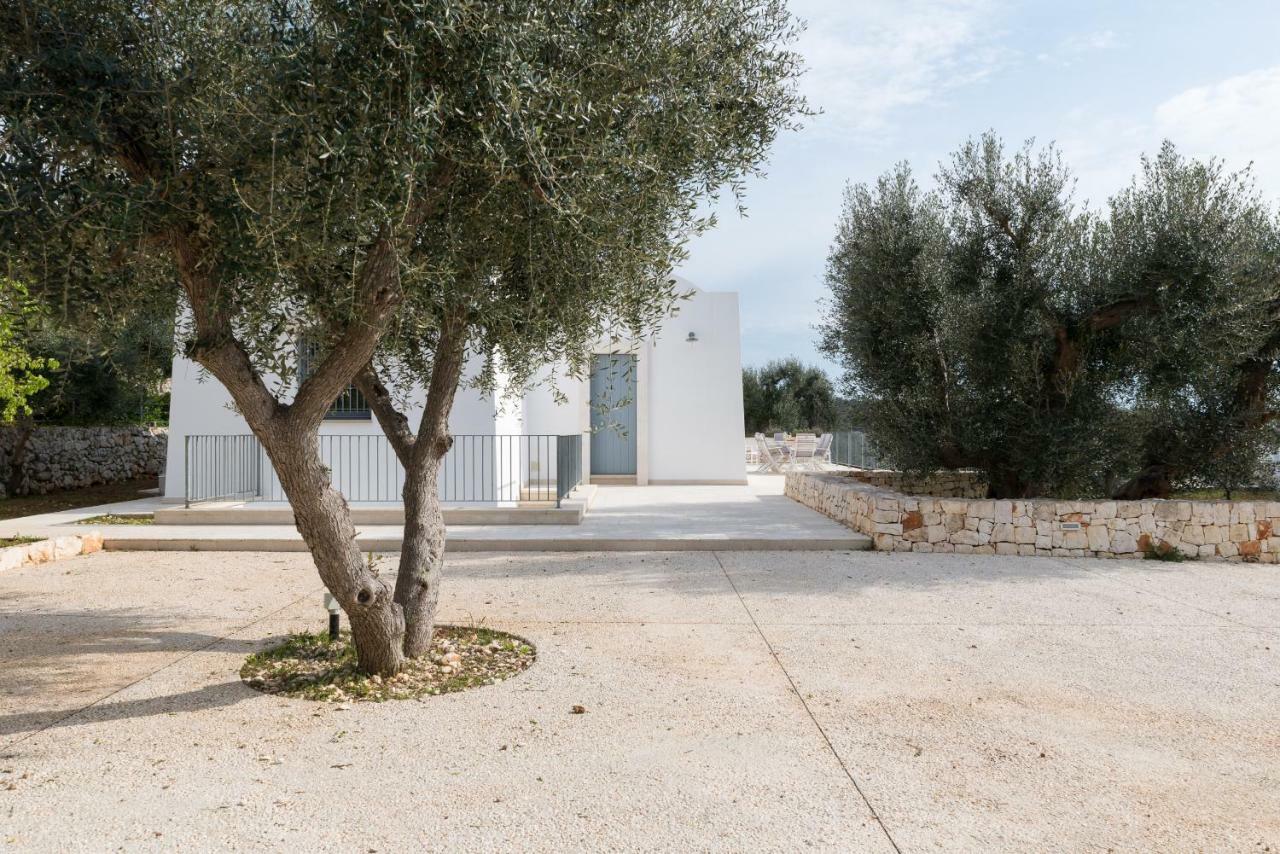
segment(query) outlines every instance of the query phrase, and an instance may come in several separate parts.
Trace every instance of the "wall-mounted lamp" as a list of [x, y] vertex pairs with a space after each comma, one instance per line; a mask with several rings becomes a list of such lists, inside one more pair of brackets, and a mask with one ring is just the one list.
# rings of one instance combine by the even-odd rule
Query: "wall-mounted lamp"
[[687, 343], [695, 343], [699, 340], [695, 332], [690, 331], [685, 339]]

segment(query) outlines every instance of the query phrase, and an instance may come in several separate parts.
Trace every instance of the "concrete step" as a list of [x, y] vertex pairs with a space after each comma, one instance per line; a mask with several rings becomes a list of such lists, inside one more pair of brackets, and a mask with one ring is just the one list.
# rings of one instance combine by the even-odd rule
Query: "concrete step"
[[[507, 507], [464, 507], [446, 508], [443, 512], [446, 525], [575, 525], [580, 523], [584, 512], [582, 504], [576, 501], [557, 508], [553, 505], [529, 504]], [[262, 508], [243, 505], [225, 506], [201, 506], [189, 508], [165, 508], [154, 511], [154, 525], [285, 525], [294, 523], [293, 511], [287, 507]], [[352, 521], [358, 525], [404, 525], [403, 507], [390, 507], [383, 508], [351, 508]]]
[[[593, 485], [581, 485], [557, 508], [553, 502], [523, 501], [514, 506], [446, 506], [443, 512], [445, 525], [576, 525], [580, 523], [596, 491]], [[153, 513], [155, 525], [208, 525], [231, 526], [256, 525], [293, 525], [295, 520], [291, 508], [285, 504], [241, 501], [199, 503], [190, 507], [174, 506], [156, 508]], [[369, 506], [353, 504], [351, 508], [352, 521], [357, 525], [404, 525], [403, 506], [390, 504]]]
[[[522, 552], [593, 551], [610, 552], [685, 551], [859, 551], [872, 549], [871, 539], [851, 532], [849, 536], [799, 538], [735, 537], [720, 538], [694, 537], [616, 538], [566, 535], [507, 537], [448, 536], [447, 549], [452, 552]], [[104, 548], [108, 550], [169, 551], [263, 551], [292, 552], [307, 551], [300, 538], [279, 536], [249, 537], [226, 534], [204, 537], [186, 535], [177, 537], [121, 536], [105, 533]], [[394, 536], [370, 536], [356, 539], [362, 550], [372, 552], [397, 552], [401, 546], [401, 538]]]

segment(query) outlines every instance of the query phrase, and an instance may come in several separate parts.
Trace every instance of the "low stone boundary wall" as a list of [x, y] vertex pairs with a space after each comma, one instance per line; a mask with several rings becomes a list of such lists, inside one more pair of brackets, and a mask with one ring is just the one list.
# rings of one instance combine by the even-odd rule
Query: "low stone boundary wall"
[[103, 547], [103, 535], [99, 532], [94, 531], [81, 535], [67, 535], [37, 541], [32, 543], [0, 548], [0, 571], [11, 569], [30, 563], [43, 563], [68, 557], [100, 551]]
[[1065, 557], [1139, 558], [1151, 550], [1179, 550], [1184, 556], [1204, 559], [1274, 563], [1280, 560], [1280, 502], [1151, 500], [1113, 501], [1000, 500], [913, 496], [867, 484], [847, 475], [791, 472], [786, 475], [786, 495], [872, 538], [876, 550]]
[[[168, 428], [128, 427], [87, 427], [37, 426], [28, 438], [22, 459], [23, 480], [15, 494], [43, 494], [58, 490], [114, 483], [136, 478], [158, 476], [165, 468]], [[21, 435], [21, 427], [0, 427], [0, 497], [6, 497], [5, 483], [8, 479], [12, 457]]]

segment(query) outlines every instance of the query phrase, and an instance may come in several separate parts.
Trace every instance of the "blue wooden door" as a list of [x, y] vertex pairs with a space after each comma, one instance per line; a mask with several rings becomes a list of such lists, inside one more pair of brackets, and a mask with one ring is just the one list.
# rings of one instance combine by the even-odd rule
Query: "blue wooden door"
[[636, 475], [636, 446], [636, 356], [623, 354], [602, 354], [593, 356], [593, 367], [590, 381], [592, 433], [590, 443], [591, 473], [603, 475]]

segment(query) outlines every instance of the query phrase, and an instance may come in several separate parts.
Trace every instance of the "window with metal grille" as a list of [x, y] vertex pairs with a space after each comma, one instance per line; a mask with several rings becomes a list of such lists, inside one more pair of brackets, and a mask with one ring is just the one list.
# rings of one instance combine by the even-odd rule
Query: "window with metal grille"
[[[331, 405], [326, 414], [326, 420], [367, 420], [371, 418], [371, 412], [367, 402], [360, 391], [353, 385], [349, 385]], [[320, 350], [318, 343], [303, 336], [299, 343], [299, 381], [305, 380], [310, 374], [319, 358]]]

